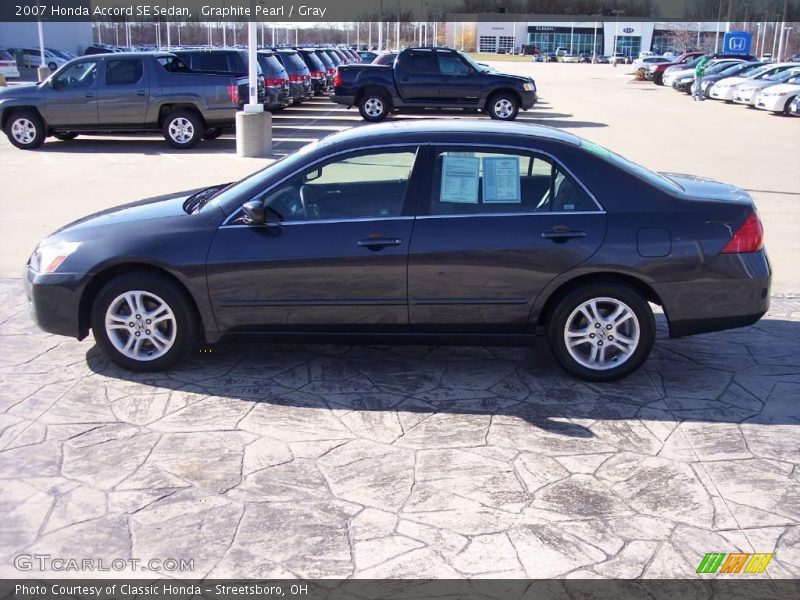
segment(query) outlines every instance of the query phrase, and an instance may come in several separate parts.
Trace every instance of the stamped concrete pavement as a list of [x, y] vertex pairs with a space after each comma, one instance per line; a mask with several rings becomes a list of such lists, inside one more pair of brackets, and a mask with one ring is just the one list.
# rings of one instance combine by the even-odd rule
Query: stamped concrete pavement
[[[775, 297], [769, 316], [754, 327], [678, 340], [660, 339], [644, 369], [622, 382], [598, 386], [579, 382], [560, 372], [544, 349], [363, 346], [224, 345], [200, 352], [168, 374], [129, 375], [106, 362], [90, 339], [81, 343], [40, 333], [30, 321], [18, 281], [0, 280], [0, 533], [0, 577], [41, 577], [40, 571], [19, 572], [13, 557], [41, 552], [64, 558], [193, 559], [194, 571], [165, 576], [262, 578], [381, 577], [576, 577], [661, 578], [691, 577], [706, 551], [775, 552], [764, 578], [797, 578], [800, 571], [800, 297]], [[131, 577], [154, 576], [131, 569]]]

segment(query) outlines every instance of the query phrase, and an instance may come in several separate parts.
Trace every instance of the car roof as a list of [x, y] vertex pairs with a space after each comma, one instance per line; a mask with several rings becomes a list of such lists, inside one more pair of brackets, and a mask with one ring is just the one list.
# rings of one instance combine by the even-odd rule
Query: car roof
[[574, 135], [555, 128], [536, 124], [508, 123], [489, 121], [420, 119], [416, 120], [375, 124], [364, 127], [359, 127], [343, 131], [324, 138], [326, 142], [334, 143], [363, 140], [367, 138], [380, 137], [395, 134], [419, 134], [425, 136], [438, 133], [465, 133], [490, 134], [543, 139], [568, 143], [575, 145], [580, 145], [580, 138]]

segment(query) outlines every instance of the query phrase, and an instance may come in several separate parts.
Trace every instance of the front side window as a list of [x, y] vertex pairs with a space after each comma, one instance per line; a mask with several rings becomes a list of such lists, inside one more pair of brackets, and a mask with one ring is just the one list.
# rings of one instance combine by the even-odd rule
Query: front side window
[[416, 148], [395, 150], [363, 151], [316, 165], [293, 176], [289, 180], [266, 192], [261, 197], [272, 218], [284, 222], [364, 219], [396, 217], [401, 215], [416, 154]]
[[71, 65], [58, 75], [56, 82], [60, 87], [71, 87], [73, 88], [94, 86], [96, 82], [97, 66], [97, 61], [83, 61]]
[[568, 212], [599, 211], [596, 203], [574, 179], [548, 157], [535, 153], [504, 151], [500, 150], [487, 152], [466, 148], [439, 152], [436, 157], [429, 215], [473, 215], [507, 213]]
[[463, 76], [468, 74], [469, 69], [467, 65], [457, 57], [439, 54], [438, 57], [439, 70], [442, 75], [457, 76]]
[[143, 65], [141, 60], [137, 59], [126, 59], [122, 60], [110, 60], [106, 62], [106, 85], [130, 85], [138, 83], [141, 79], [143, 75]]

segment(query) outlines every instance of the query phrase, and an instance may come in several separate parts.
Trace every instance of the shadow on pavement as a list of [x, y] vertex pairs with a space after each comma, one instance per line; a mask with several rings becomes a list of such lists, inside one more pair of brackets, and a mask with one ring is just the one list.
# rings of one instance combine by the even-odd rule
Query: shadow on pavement
[[800, 423], [800, 406], [796, 401], [800, 370], [796, 357], [800, 352], [800, 322], [768, 318], [751, 327], [680, 339], [668, 339], [664, 318], [659, 313], [657, 345], [644, 367], [624, 380], [605, 384], [586, 383], [572, 378], [558, 367], [541, 338], [534, 347], [464, 347], [407, 345], [383, 346], [353, 345], [306, 345], [263, 343], [225, 343], [195, 349], [177, 368], [165, 373], [130, 373], [111, 364], [95, 346], [85, 356], [91, 371], [104, 376], [163, 389], [188, 391], [248, 402], [321, 409], [494, 415], [521, 419], [556, 437], [595, 438], [591, 428], [596, 421], [683, 421], [783, 425]]

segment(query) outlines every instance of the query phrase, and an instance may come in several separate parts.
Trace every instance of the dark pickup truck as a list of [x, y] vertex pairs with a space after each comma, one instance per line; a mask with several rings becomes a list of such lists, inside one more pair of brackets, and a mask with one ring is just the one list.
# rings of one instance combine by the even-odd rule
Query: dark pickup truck
[[453, 108], [476, 109], [486, 112], [494, 119], [509, 121], [515, 119], [520, 109], [526, 110], [532, 107], [537, 99], [535, 82], [531, 78], [498, 73], [478, 64], [465, 55], [452, 49], [421, 47], [402, 50], [392, 65], [343, 65], [339, 67], [334, 82], [333, 101], [348, 106], [358, 106], [362, 118], [368, 121], [381, 121], [393, 110], [437, 108]]
[[233, 126], [239, 103], [237, 81], [233, 76], [192, 72], [179, 58], [169, 53], [118, 53], [87, 56], [71, 60], [41, 84], [19, 86], [0, 90], [0, 122], [11, 143], [20, 149], [35, 149], [42, 145], [48, 135], [61, 140], [72, 140], [80, 133], [99, 133], [161, 131], [169, 144], [178, 149], [192, 148], [203, 138], [210, 139], [217, 137], [224, 127]]

